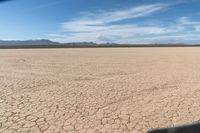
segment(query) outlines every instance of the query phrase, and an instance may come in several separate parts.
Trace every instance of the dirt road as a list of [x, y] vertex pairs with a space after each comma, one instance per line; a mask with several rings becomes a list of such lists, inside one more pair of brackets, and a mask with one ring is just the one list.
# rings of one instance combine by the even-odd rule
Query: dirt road
[[37, 133], [41, 132], [48, 133], [63, 133], [67, 132], [72, 133], [94, 133], [98, 132], [107, 133], [119, 133], [124, 132], [139, 133], [143, 133], [152, 128], [172, 126], [196, 121], [200, 120], [200, 48], [177, 48], [99, 48], [65, 49], [48, 49], [0, 50], [0, 132], [4, 133], [29, 132]]

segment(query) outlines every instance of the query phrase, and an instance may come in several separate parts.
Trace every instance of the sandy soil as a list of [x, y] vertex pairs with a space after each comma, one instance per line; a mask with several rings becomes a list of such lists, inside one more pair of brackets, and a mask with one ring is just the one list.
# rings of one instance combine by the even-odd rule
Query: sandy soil
[[102, 48], [84, 48], [82, 49], [44, 49], [10, 50], [0, 50], [0, 132], [4, 133], [17, 132], [33, 132], [37, 133], [41, 132], [48, 133], [68, 132], [91, 133], [99, 132], [106, 133], [119, 133], [124, 132], [139, 133], [143, 133], [150, 129], [160, 127], [170, 127], [176, 125], [189, 123], [200, 120], [200, 48]]

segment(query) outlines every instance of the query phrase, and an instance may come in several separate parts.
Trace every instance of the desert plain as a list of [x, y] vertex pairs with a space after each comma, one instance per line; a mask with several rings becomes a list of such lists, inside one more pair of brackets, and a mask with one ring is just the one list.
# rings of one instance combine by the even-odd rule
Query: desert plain
[[0, 133], [25, 133], [29, 132], [34, 133], [144, 133], [149, 130], [154, 128], [171, 127], [178, 125], [200, 121], [200, 47], [165, 47], [161, 48], [79, 48], [57, 49], [0, 49]]

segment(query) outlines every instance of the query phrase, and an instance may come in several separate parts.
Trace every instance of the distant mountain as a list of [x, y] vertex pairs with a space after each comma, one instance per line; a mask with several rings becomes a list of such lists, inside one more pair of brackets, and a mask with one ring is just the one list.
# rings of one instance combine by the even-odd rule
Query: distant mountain
[[46, 39], [42, 39], [40, 40], [27, 40], [23, 41], [17, 40], [10, 40], [8, 41], [4, 40], [0, 40], [0, 46], [18, 46], [22, 45], [26, 46], [33, 45], [58, 45], [61, 43], [51, 41]]
[[27, 41], [13, 40], [6, 41], [4, 40], [0, 40], [0, 48], [76, 48], [93, 47], [187, 47], [196, 46], [200, 46], [200, 45], [196, 44], [189, 44], [177, 43], [159, 44], [125, 44], [109, 43], [105, 43], [99, 44], [92, 42], [80, 42], [64, 43], [54, 42], [46, 39], [42, 39], [40, 40], [25, 40]]

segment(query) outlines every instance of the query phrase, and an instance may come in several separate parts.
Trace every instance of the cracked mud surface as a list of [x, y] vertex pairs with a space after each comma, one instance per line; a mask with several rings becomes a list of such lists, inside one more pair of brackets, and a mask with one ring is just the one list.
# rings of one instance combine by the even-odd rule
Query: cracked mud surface
[[87, 48], [79, 49], [44, 49], [10, 50], [0, 50], [0, 133], [30, 132], [35, 133], [67, 133], [65, 132], [74, 133], [123, 133], [144, 133], [151, 128], [171, 127], [175, 125], [185, 124], [200, 120], [200, 48], [102, 48]]

